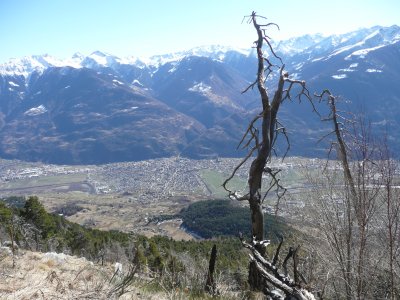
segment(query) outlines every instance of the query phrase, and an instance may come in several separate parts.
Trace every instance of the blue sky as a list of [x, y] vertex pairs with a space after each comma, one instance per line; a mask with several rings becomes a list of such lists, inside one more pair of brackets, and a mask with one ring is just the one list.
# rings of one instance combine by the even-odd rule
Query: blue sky
[[255, 11], [280, 25], [281, 30], [270, 34], [277, 39], [319, 32], [326, 34], [341, 33], [364, 27], [370, 27], [374, 25], [400, 25], [400, 0], [394, 0], [283, 0], [151, 0], [0, 0], [0, 64], [13, 57], [47, 53], [60, 58], [68, 58], [78, 51], [86, 55], [96, 50], [100, 50], [120, 56], [146, 56], [183, 50], [202, 45], [218, 44], [242, 47], [250, 47], [255, 37], [251, 26], [242, 22], [243, 16]]

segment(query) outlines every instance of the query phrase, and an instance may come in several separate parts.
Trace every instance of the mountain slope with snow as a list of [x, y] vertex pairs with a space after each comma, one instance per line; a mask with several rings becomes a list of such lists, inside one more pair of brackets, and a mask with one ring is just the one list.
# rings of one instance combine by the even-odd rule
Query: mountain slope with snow
[[[141, 59], [136, 57], [121, 58], [99, 51], [86, 55], [77, 53], [69, 59], [63, 60], [47, 55], [37, 55], [16, 59], [0, 65], [0, 157], [61, 163], [98, 163], [161, 157], [180, 154], [195, 158], [242, 155], [235, 148], [250, 117], [259, 110], [259, 98], [256, 91], [241, 93], [255, 78], [257, 63], [253, 48], [246, 50], [220, 46], [204, 46], [176, 53], [155, 56]], [[400, 26], [374, 27], [334, 36], [308, 35], [288, 40], [272, 42], [277, 54], [281, 57], [291, 77], [306, 80], [309, 90], [319, 92], [328, 87], [335, 95], [341, 96], [346, 110], [358, 111], [362, 108], [381, 132], [388, 130], [388, 137], [395, 151], [400, 150], [400, 133], [396, 130], [400, 125], [400, 85]], [[287, 128], [292, 141], [291, 155], [325, 156], [325, 149], [316, 143], [325, 130], [309, 105], [293, 103], [283, 105], [280, 118]], [[273, 81], [266, 83], [273, 88]]]

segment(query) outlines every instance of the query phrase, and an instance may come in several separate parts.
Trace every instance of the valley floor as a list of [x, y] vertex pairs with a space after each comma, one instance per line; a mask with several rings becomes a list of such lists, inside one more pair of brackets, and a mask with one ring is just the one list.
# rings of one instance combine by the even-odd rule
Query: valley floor
[[[49, 212], [63, 214], [68, 220], [89, 227], [105, 230], [114, 229], [148, 236], [159, 235], [168, 236], [178, 240], [187, 240], [195, 238], [180, 228], [181, 221], [177, 219], [159, 223], [150, 221], [162, 215], [175, 215], [190, 204], [197, 201], [211, 199], [227, 199], [227, 192], [223, 190], [222, 184], [241, 159], [221, 158], [209, 160], [194, 160], [178, 157], [143, 161], [117, 163], [104, 165], [72, 166], [65, 166], [2, 160], [0, 171], [0, 197], [37, 195]], [[281, 174], [286, 186], [293, 196], [287, 205], [303, 207], [303, 199], [297, 197], [298, 191], [305, 188], [304, 179], [299, 170], [304, 165], [317, 169], [325, 161], [293, 157], [277, 163], [276, 167], [282, 169]], [[246, 188], [248, 164], [241, 169], [232, 181], [231, 189], [242, 190]], [[276, 199], [272, 198], [271, 203], [275, 203]]]

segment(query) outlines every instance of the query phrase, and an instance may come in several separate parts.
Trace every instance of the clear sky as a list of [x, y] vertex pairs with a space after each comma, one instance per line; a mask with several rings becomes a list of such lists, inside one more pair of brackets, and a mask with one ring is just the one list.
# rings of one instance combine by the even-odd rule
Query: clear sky
[[104, 51], [122, 57], [131, 55], [140, 57], [177, 51], [203, 45], [217, 44], [244, 47], [250, 47], [255, 39], [254, 32], [251, 26], [242, 22], [243, 16], [255, 11], [280, 25], [280, 32], [271, 34], [274, 38], [285, 38], [319, 32], [326, 34], [341, 33], [364, 27], [370, 27], [374, 25], [400, 25], [400, 0], [221, 0], [37, 0], [0, 0], [0, 63], [7, 61], [9, 58], [35, 54], [49, 54], [61, 58], [71, 57], [76, 51], [87, 55], [96, 50]]

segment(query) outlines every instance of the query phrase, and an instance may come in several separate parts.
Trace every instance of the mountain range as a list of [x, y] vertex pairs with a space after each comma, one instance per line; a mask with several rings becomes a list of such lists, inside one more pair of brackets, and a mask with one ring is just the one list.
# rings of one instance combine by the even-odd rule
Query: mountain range
[[[245, 153], [235, 149], [249, 121], [259, 110], [259, 98], [256, 91], [241, 93], [255, 78], [257, 63], [254, 49], [244, 50], [221, 46], [208, 46], [177, 53], [154, 56], [148, 59], [141, 59], [133, 57], [121, 58], [98, 51], [87, 56], [77, 53], [71, 59], [63, 60], [47, 55], [36, 55], [8, 61], [0, 66], [0, 157], [4, 158], [64, 164], [94, 164], [155, 158], [180, 155], [192, 158], [228, 157], [241, 156]], [[400, 151], [400, 134], [398, 129], [400, 122], [400, 27], [395, 25], [390, 27], [377, 26], [344, 34], [325, 37], [321, 35], [307, 35], [273, 43], [276, 52], [282, 59], [291, 78], [306, 80], [310, 92], [319, 92], [327, 88], [342, 99], [340, 103], [342, 109], [366, 114], [379, 133], [386, 132], [393, 151]], [[323, 123], [307, 101], [298, 102], [293, 99], [282, 106], [280, 119], [287, 129], [291, 143], [290, 155], [326, 156], [326, 145], [317, 142], [329, 129], [329, 124]], [[273, 80], [267, 84], [273, 90]]]

